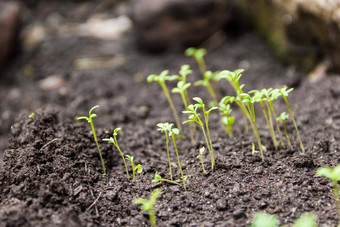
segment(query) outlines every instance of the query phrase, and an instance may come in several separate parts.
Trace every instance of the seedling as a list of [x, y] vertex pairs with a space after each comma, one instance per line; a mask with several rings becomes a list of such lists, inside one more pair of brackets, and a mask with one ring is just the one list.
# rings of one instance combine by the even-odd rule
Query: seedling
[[150, 182], [155, 183], [162, 181], [160, 182], [166, 182], [174, 184], [180, 184], [177, 182], [181, 180], [175, 180], [177, 181], [165, 179], [161, 177], [158, 173], [159, 172], [156, 172], [154, 178], [154, 179]]
[[[227, 80], [228, 82], [233, 88], [236, 94], [236, 96], [244, 92], [243, 91], [244, 84], [239, 85], [239, 81], [242, 76], [242, 74], [244, 71], [244, 69], [238, 69], [232, 72], [228, 70], [224, 70], [215, 75], [213, 79], [216, 81], [223, 79]], [[245, 131], [247, 133], [249, 131], [247, 121], [247, 117], [244, 112], [243, 115]]]
[[322, 167], [317, 169], [316, 174], [318, 176], [322, 176], [327, 178], [332, 181], [333, 185], [333, 189], [334, 199], [335, 201], [338, 214], [338, 226], [340, 226], [340, 208], [338, 184], [337, 182], [340, 180], [340, 165], [337, 166], [333, 168], [327, 167]]
[[100, 158], [102, 165], [103, 171], [103, 175], [106, 175], [106, 170], [105, 165], [100, 148], [98, 143], [94, 126], [93, 121], [92, 119], [98, 116], [94, 113], [92, 113], [93, 110], [101, 106], [97, 105], [93, 107], [92, 107], [89, 112], [89, 117], [83, 116], [77, 117], [77, 120], [83, 120], [81, 119], [87, 120], [91, 127], [94, 139], [99, 153]]
[[286, 120], [289, 118], [289, 115], [284, 112], [283, 111], [277, 119], [278, 121], [279, 119], [282, 123], [283, 128], [286, 136], [287, 142], [290, 147], [292, 146], [291, 143], [290, 138], [287, 131], [285, 121]]
[[130, 178], [127, 166], [126, 161], [124, 157], [124, 155], [120, 148], [118, 144], [117, 138], [116, 138], [118, 134], [118, 130], [119, 131], [122, 129], [120, 128], [116, 128], [115, 130], [114, 128], [113, 135], [113, 139], [112, 137], [108, 138], [104, 138], [103, 141], [106, 141], [110, 143], [114, 144], [114, 145], [118, 150], [121, 155], [122, 158], [125, 166], [127, 177], [129, 181], [130, 179]]
[[169, 70], [163, 70], [159, 75], [153, 74], [149, 75], [147, 78], [147, 80], [149, 83], [154, 81], [158, 82], [162, 89], [164, 93], [172, 111], [173, 115], [175, 119], [176, 125], [179, 130], [182, 131], [181, 125], [179, 119], [176, 109], [169, 93], [168, 89], [166, 85], [166, 81], [171, 81], [175, 80], [179, 78], [177, 75], [169, 76], [168, 77]]
[[206, 65], [204, 59], [204, 57], [207, 53], [206, 49], [203, 48], [197, 49], [193, 47], [186, 49], [185, 53], [187, 56], [194, 57], [199, 67], [202, 74], [203, 76], [206, 71]]
[[162, 132], [164, 132], [164, 133], [166, 137], [167, 156], [168, 156], [169, 167], [170, 177], [172, 181], [173, 179], [171, 163], [171, 160], [169, 150], [169, 138], [168, 133], [169, 123], [159, 123], [156, 125], [160, 128], [156, 129]]
[[[165, 123], [160, 123], [156, 125], [160, 128], [157, 130], [165, 131], [163, 132], [168, 133], [167, 140], [168, 141], [168, 137], [170, 137], [172, 138], [176, 154], [179, 168], [180, 169], [181, 177], [183, 184], [184, 189], [186, 190], [185, 177], [183, 174], [183, 173], [179, 157], [176, 141], [176, 139], [175, 135], [177, 135], [179, 134], [179, 130], [176, 128], [172, 128], [173, 124]], [[169, 166], [171, 166], [169, 153], [168, 151]], [[167, 150], [168, 148], [168, 143], [167, 144]]]
[[197, 158], [200, 158], [203, 172], [205, 175], [206, 171], [204, 165], [203, 152], [204, 154], [205, 149], [204, 145], [199, 151], [199, 156], [198, 154]]
[[303, 146], [299, 131], [298, 130], [297, 125], [295, 121], [294, 117], [289, 104], [287, 98], [288, 94], [294, 89], [292, 88], [291, 88], [287, 90], [287, 86], [284, 86], [283, 88], [279, 90], [286, 104], [292, 120], [297, 133], [298, 138], [300, 143], [300, 147], [303, 153], [305, 151], [304, 146]]
[[[268, 104], [269, 100], [268, 102], [269, 96], [268, 98], [268, 93], [271, 89], [271, 88], [269, 89], [262, 89], [261, 91], [255, 90], [250, 91], [247, 93], [252, 94], [253, 92], [254, 96], [254, 97], [258, 97], [256, 99], [260, 104], [267, 124], [270, 132], [275, 149], [277, 151], [278, 143], [276, 139], [274, 130], [272, 122], [272, 119], [270, 105]], [[265, 106], [264, 108], [264, 102], [267, 107], [267, 111], [266, 110]], [[267, 112], [268, 111], [268, 114]]]
[[229, 104], [226, 105], [226, 104], [220, 102], [219, 105], [219, 110], [221, 115], [223, 115], [222, 120], [223, 125], [225, 130], [227, 134], [228, 133], [230, 137], [233, 137], [233, 126], [235, 119], [235, 117], [234, 116], [230, 116], [230, 114], [232, 111]]
[[128, 160], [130, 161], [132, 167], [133, 175], [133, 179], [131, 180], [135, 180], [135, 174], [137, 170], [137, 173], [142, 173], [143, 169], [142, 170], [142, 166], [141, 164], [137, 164], [136, 167], [133, 162], [134, 157], [133, 156], [125, 155]]
[[[188, 106], [188, 110], [182, 112], [188, 115], [189, 113], [188, 119], [190, 119], [182, 123], [184, 124], [190, 122], [194, 122], [198, 124], [202, 129], [203, 134], [206, 142], [206, 145], [208, 148], [211, 160], [211, 167], [213, 172], [215, 169], [215, 160], [214, 153], [212, 145], [209, 127], [209, 121], [208, 123], [209, 114], [212, 110], [217, 109], [217, 107], [213, 107], [206, 111], [205, 109], [205, 105], [202, 100], [202, 99], [198, 97], [194, 97], [193, 100], [197, 102], [195, 105], [191, 104]], [[198, 113], [197, 112], [198, 108], [201, 108], [204, 116], [205, 126], [204, 124], [200, 118]]]
[[263, 212], [259, 212], [257, 213], [256, 213], [253, 219], [252, 223], [250, 227], [278, 227], [279, 225], [279, 221], [276, 215], [271, 215]]
[[35, 112], [31, 113], [28, 117], [30, 119], [34, 119], [35, 114], [33, 113]]
[[149, 201], [148, 199], [140, 198], [135, 198], [133, 201], [134, 204], [141, 204], [142, 206], [142, 210], [148, 212], [149, 216], [149, 220], [152, 227], [156, 227], [156, 221], [155, 206], [157, 198], [161, 195], [162, 192], [161, 189], [157, 188], [158, 189], [153, 190], [150, 196]]
[[281, 95], [279, 91], [279, 89], [275, 89], [269, 88], [271, 89], [262, 89], [262, 93], [267, 97], [269, 105], [269, 109], [272, 113], [275, 121], [276, 127], [278, 132], [281, 145], [283, 146], [284, 144], [282, 136], [280, 129], [278, 119], [277, 121], [277, 116], [273, 105], [273, 101], [275, 101]]

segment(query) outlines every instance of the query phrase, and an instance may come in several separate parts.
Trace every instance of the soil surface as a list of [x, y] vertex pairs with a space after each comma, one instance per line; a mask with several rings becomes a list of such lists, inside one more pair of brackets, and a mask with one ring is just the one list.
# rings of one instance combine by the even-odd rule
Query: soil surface
[[[311, 83], [293, 67], [287, 67], [280, 64], [266, 45], [253, 33], [246, 33], [235, 38], [225, 37], [220, 45], [210, 50], [206, 58], [207, 66], [211, 70], [247, 68], [241, 80], [246, 86], [246, 90], [274, 87], [281, 87], [285, 84], [295, 88], [289, 97], [306, 151], [302, 154], [297, 140], [293, 124], [288, 120], [287, 128], [294, 144], [292, 148], [281, 146], [275, 151], [263, 117], [258, 108], [258, 123], [262, 141], [266, 148], [264, 163], [258, 153], [252, 154], [252, 144], [256, 141], [252, 134], [244, 132], [241, 112], [233, 105], [233, 113], [236, 117], [234, 138], [229, 138], [220, 127], [218, 113], [211, 112], [210, 125], [216, 160], [216, 171], [203, 175], [197, 151], [205, 145], [203, 137], [198, 130], [195, 144], [190, 143], [188, 126], [183, 126], [186, 138], [177, 140], [181, 163], [187, 178], [187, 191], [180, 185], [165, 183], [151, 183], [157, 170], [164, 178], [169, 179], [165, 138], [155, 125], [160, 122], [173, 122], [172, 113], [160, 88], [156, 83], [148, 84], [145, 79], [147, 75], [169, 69], [172, 74], [178, 73], [181, 65], [190, 64], [195, 72], [187, 78], [192, 82], [202, 78], [193, 59], [185, 57], [182, 50], [153, 55], [139, 51], [134, 44], [133, 32], [129, 32], [122, 39], [115, 41], [106, 41], [89, 38], [51, 36], [35, 53], [23, 53], [8, 66], [2, 77], [0, 85], [1, 137], [3, 152], [3, 165], [0, 175], [0, 226], [149, 226], [148, 216], [132, 200], [138, 197], [147, 198], [155, 188], [162, 188], [162, 193], [156, 203], [157, 222], [159, 226], [248, 226], [257, 210], [278, 215], [281, 224], [290, 224], [305, 211], [317, 214], [319, 226], [336, 226], [337, 216], [329, 180], [315, 176], [316, 169], [322, 166], [336, 166], [339, 162], [340, 130], [340, 78], [327, 76], [317, 83]], [[117, 126], [123, 129], [118, 134], [119, 145], [125, 154], [133, 155], [136, 164], [143, 164], [143, 174], [137, 174], [135, 181], [128, 181], [125, 174], [124, 164], [117, 149], [101, 139], [110, 137]], [[78, 57], [119, 56], [124, 59], [124, 64], [116, 67], [78, 70], [73, 67], [72, 61]], [[89, 124], [85, 121], [74, 120], [76, 116], [87, 115], [90, 108], [97, 104], [101, 106], [94, 111], [99, 116], [93, 119], [108, 173], [103, 176], [99, 157]], [[62, 87], [50, 90], [41, 90], [41, 81], [55, 74], [65, 82]], [[188, 94], [192, 97], [199, 95], [206, 103], [211, 99], [203, 87], [191, 87]], [[24, 77], [22, 71], [24, 65], [33, 65], [36, 70], [34, 78]], [[170, 145], [172, 164], [176, 179], [180, 177], [173, 145]], [[222, 82], [219, 86], [222, 95], [233, 94], [232, 88]], [[183, 110], [179, 95], [172, 95], [179, 112]], [[279, 111], [287, 111], [281, 99], [275, 107]], [[209, 155], [205, 152], [205, 169], [210, 170]], [[181, 121], [186, 120], [186, 115], [180, 114]], [[33, 111], [34, 119], [28, 117]]]

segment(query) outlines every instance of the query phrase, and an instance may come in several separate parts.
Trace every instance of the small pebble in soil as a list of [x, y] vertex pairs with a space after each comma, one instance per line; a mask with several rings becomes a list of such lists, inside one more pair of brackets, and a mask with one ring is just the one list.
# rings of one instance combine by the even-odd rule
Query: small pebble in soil
[[216, 203], [216, 209], [220, 211], [226, 210], [228, 207], [227, 201], [224, 199], [219, 199]]
[[246, 215], [244, 211], [245, 210], [239, 209], [235, 210], [233, 213], [233, 217], [236, 219], [243, 218], [241, 217], [246, 217]]

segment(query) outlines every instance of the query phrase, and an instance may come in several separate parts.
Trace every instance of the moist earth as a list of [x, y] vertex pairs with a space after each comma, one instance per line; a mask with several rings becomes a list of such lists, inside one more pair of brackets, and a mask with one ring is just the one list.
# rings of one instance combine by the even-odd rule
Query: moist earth
[[[4, 143], [3, 162], [0, 185], [0, 226], [149, 226], [148, 215], [131, 201], [138, 197], [147, 198], [155, 188], [162, 188], [162, 193], [155, 204], [158, 226], [248, 226], [257, 210], [278, 215], [281, 224], [290, 224], [305, 211], [317, 214], [319, 226], [336, 226], [337, 216], [330, 183], [327, 179], [315, 176], [316, 169], [322, 166], [334, 166], [339, 163], [340, 95], [340, 77], [326, 76], [317, 82], [312, 83], [293, 66], [289, 67], [281, 65], [261, 39], [251, 32], [242, 34], [236, 38], [224, 37], [220, 45], [210, 50], [206, 58], [208, 69], [215, 70], [247, 68], [240, 82], [246, 84], [246, 90], [274, 87], [281, 87], [285, 84], [295, 88], [288, 98], [296, 119], [306, 151], [301, 153], [293, 124], [288, 120], [287, 129], [292, 139], [293, 147], [281, 146], [276, 151], [272, 145], [270, 135], [261, 112], [257, 108], [258, 124], [262, 141], [266, 149], [263, 163], [258, 152], [252, 153], [252, 144], [256, 142], [253, 134], [244, 132], [241, 113], [236, 106], [232, 106], [236, 121], [234, 127], [235, 135], [231, 138], [220, 128], [218, 112], [211, 112], [210, 125], [216, 160], [216, 171], [204, 174], [197, 156], [199, 150], [205, 143], [201, 133], [197, 131], [195, 144], [190, 143], [188, 127], [183, 126], [185, 138], [177, 140], [181, 163], [187, 178], [187, 191], [180, 185], [165, 183], [151, 183], [156, 171], [165, 178], [169, 179], [165, 135], [158, 131], [156, 125], [160, 122], [173, 122], [172, 113], [158, 84], [146, 82], [146, 75], [169, 69], [171, 74], [176, 74], [182, 64], [190, 64], [195, 72], [187, 78], [191, 83], [202, 78], [194, 61], [183, 54], [183, 50], [174, 50], [154, 56], [138, 50], [134, 44], [133, 32], [129, 32], [123, 39], [111, 42], [88, 38], [70, 37], [53, 37], [33, 54], [24, 53], [12, 62], [4, 72], [1, 84], [1, 109], [2, 114], [1, 139]], [[84, 56], [103, 56], [109, 52], [124, 58], [124, 64], [110, 68], [78, 70], [72, 66], [72, 60]], [[116, 127], [123, 128], [118, 134], [118, 142], [124, 153], [134, 156], [135, 164], [143, 164], [143, 174], [137, 174], [135, 181], [127, 181], [123, 161], [114, 146], [101, 140], [110, 137]], [[96, 104], [101, 106], [94, 111], [99, 116], [93, 120], [108, 173], [103, 176], [99, 157], [89, 124], [85, 121], [77, 121], [76, 116], [87, 115], [89, 109]], [[39, 87], [40, 81], [55, 73], [64, 81], [62, 88], [44, 90]], [[190, 97], [199, 96], [207, 103], [210, 99], [204, 87], [192, 87], [189, 91]], [[37, 68], [35, 78], [23, 78], [21, 68], [29, 63]], [[176, 180], [180, 177], [173, 144], [170, 148], [173, 169]], [[232, 88], [226, 83], [219, 83], [220, 96], [233, 94]], [[180, 96], [173, 94], [178, 113], [183, 110]], [[279, 100], [275, 106], [279, 112], [286, 111], [284, 100]], [[211, 170], [208, 151], [204, 155], [206, 169]], [[186, 115], [180, 114], [181, 122], [186, 119]], [[34, 112], [33, 120], [27, 116]]]

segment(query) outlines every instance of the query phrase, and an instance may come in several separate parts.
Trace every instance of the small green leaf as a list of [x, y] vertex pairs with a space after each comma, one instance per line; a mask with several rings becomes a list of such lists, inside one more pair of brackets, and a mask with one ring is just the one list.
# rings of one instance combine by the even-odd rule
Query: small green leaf
[[256, 213], [253, 219], [252, 223], [250, 227], [277, 227], [279, 226], [279, 222], [276, 216], [274, 215], [267, 214], [262, 212], [257, 212], [259, 213]]
[[293, 227], [317, 227], [316, 216], [314, 214], [310, 213], [306, 213], [297, 218], [293, 225]]
[[34, 113], [32, 113], [27, 117], [30, 119], [34, 119]]
[[179, 134], [179, 129], [175, 128], [174, 129], [173, 127], [172, 132], [177, 135]]
[[142, 173], [143, 169], [141, 164], [138, 164], [138, 166], [137, 164], [135, 168], [137, 168], [137, 173]]

